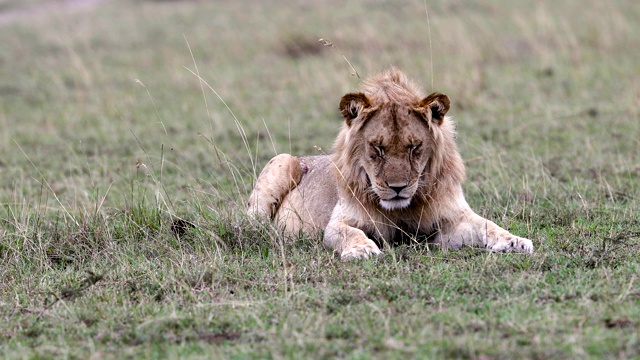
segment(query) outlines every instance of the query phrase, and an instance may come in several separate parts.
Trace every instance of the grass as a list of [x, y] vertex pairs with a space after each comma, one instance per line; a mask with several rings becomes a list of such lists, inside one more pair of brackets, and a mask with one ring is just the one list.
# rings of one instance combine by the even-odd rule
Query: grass
[[[640, 358], [640, 289], [639, 285], [640, 191], [640, 69], [634, 49], [640, 48], [640, 6], [622, 1], [585, 5], [577, 0], [548, 3], [517, 1], [498, 3], [428, 1], [429, 22], [422, 1], [399, 4], [385, 1], [317, 2], [239, 1], [120, 1], [44, 14], [25, 10], [0, 24], [0, 200], [0, 354], [7, 358], [452, 358]], [[468, 201], [477, 212], [534, 241], [535, 255], [494, 255], [470, 248], [448, 253], [419, 244], [389, 248], [381, 258], [345, 263], [322, 247], [319, 239], [303, 237], [289, 242], [267, 224], [253, 224], [242, 216], [242, 206], [256, 174], [274, 153], [311, 154], [329, 150], [341, 122], [336, 107], [341, 95], [356, 89], [358, 81], [341, 51], [362, 78], [395, 64], [429, 89], [449, 94], [469, 177], [464, 186]], [[0, 11], [14, 11], [39, 2], [8, 1]], [[319, 37], [332, 42], [341, 52], [322, 46]]]

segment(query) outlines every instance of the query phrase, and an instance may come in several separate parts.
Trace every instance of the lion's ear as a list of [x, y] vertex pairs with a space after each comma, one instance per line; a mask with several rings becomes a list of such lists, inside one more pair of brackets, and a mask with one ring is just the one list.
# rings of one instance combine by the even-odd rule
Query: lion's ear
[[365, 109], [371, 106], [368, 98], [362, 93], [350, 93], [343, 96], [340, 102], [339, 107], [341, 113], [345, 118], [347, 125], [351, 126], [351, 121], [358, 117], [361, 112]]
[[421, 108], [430, 109], [432, 119], [437, 125], [441, 125], [443, 123], [445, 114], [447, 113], [450, 108], [450, 100], [448, 96], [440, 93], [433, 93], [420, 101], [419, 105]]

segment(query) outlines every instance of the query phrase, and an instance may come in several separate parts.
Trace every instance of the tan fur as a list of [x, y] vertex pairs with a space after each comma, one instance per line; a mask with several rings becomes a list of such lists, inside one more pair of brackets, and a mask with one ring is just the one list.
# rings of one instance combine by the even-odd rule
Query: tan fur
[[285, 154], [272, 159], [260, 175], [248, 203], [248, 214], [275, 219], [291, 236], [301, 232], [313, 234], [324, 229], [324, 244], [341, 255], [343, 259], [359, 258], [381, 253], [377, 243], [393, 242], [399, 238], [415, 234], [435, 235], [435, 241], [445, 247], [459, 247], [463, 245], [482, 246], [494, 251], [533, 252], [533, 246], [530, 240], [514, 236], [494, 223], [479, 216], [470, 209], [463, 195], [461, 185], [464, 178], [464, 166], [454, 140], [454, 127], [451, 119], [445, 116], [451, 105], [446, 95], [435, 93], [425, 97], [421, 90], [396, 68], [391, 69], [364, 82], [360, 92], [345, 95], [340, 102], [340, 110], [345, 119], [331, 155], [296, 157]]
[[280, 154], [269, 161], [259, 176], [260, 181], [256, 183], [247, 203], [247, 210], [253, 215], [261, 218], [270, 219], [274, 216], [282, 201], [283, 195], [289, 193], [300, 182], [302, 175], [302, 166], [297, 158], [288, 154]]

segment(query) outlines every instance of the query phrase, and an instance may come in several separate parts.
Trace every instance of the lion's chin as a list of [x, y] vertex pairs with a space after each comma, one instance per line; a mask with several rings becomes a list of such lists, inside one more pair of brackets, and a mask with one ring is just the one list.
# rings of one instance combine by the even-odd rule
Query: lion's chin
[[380, 202], [381, 207], [386, 210], [392, 210], [406, 208], [411, 202], [411, 198], [402, 198], [396, 197], [396, 198], [389, 200], [385, 200], [381, 199]]

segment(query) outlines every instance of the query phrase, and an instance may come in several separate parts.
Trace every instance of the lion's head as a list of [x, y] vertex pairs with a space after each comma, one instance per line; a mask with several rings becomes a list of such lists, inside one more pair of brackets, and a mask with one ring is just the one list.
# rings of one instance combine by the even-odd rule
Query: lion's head
[[[340, 178], [344, 179], [345, 188], [367, 206], [377, 206], [388, 211], [398, 210], [429, 201], [430, 194], [443, 174], [454, 176], [454, 182], [460, 183], [465, 171], [455, 146], [453, 126], [445, 116], [450, 106], [449, 97], [438, 92], [424, 97], [419, 89], [398, 70], [393, 68], [365, 82], [361, 92], [348, 94], [343, 97], [338, 108], [346, 120], [334, 146], [334, 161]], [[452, 161], [447, 161], [448, 157], [453, 157]]]

